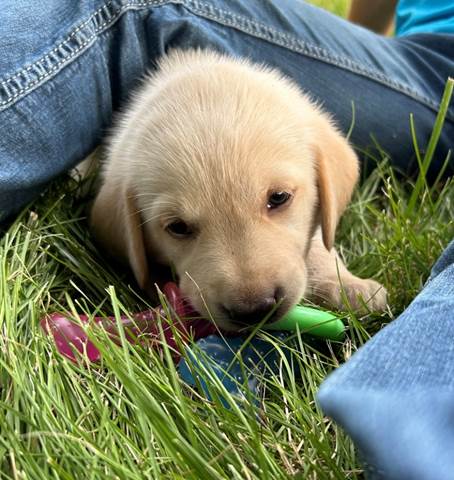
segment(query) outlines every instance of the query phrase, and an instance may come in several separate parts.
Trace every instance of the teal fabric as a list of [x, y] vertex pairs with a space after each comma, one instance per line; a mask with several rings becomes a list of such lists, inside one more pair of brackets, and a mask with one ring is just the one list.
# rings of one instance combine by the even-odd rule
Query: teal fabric
[[454, 0], [399, 0], [396, 11], [396, 36], [400, 36], [418, 33], [443, 33], [454, 34]]

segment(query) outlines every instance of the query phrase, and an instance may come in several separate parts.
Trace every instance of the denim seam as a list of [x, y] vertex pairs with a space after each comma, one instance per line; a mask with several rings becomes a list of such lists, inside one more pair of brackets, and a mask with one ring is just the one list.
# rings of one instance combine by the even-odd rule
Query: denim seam
[[[406, 85], [390, 79], [385, 75], [378, 71], [371, 68], [365, 68], [351, 58], [335, 54], [325, 49], [313, 44], [303, 41], [297, 37], [275, 29], [267, 25], [233, 13], [227, 10], [216, 8], [209, 4], [195, 0], [188, 0], [185, 4], [188, 8], [192, 4], [191, 10], [198, 15], [237, 29], [252, 36], [262, 39], [296, 52], [323, 62], [327, 63], [363, 76], [367, 78], [399, 92], [403, 93], [437, 112], [439, 108], [439, 104]], [[447, 112], [446, 118], [454, 122], [454, 113]], [[266, 33], [274, 34], [275, 38]]]
[[[185, 0], [151, 0], [131, 2], [121, 5], [111, 13], [108, 8], [115, 2], [110, 0], [99, 8], [87, 19], [75, 28], [68, 36], [49, 52], [31, 65], [21, 70], [0, 83], [0, 99], [5, 98], [0, 104], [0, 111], [5, 109], [16, 101], [28, 94], [41, 84], [70, 63], [93, 44], [101, 33], [111, 26], [127, 11], [154, 5], [158, 6], [170, 3], [175, 4], [181, 4]], [[85, 26], [94, 30], [88, 38], [81, 39], [77, 37], [83, 36]], [[37, 73], [37, 78], [30, 82], [26, 76], [33, 72]], [[76, 47], [69, 45], [70, 41], [75, 41]], [[45, 62], [51, 63], [50, 68], [46, 68]], [[61, 59], [56, 58], [59, 54], [63, 55]], [[66, 50], [62, 54], [62, 48]], [[56, 63], [52, 65], [55, 59]], [[42, 72], [38, 73], [40, 68]], [[105, 18], [102, 18], [103, 13]]]
[[[296, 37], [244, 16], [225, 10], [217, 8], [207, 3], [196, 0], [161, 0], [131, 1], [119, 6], [115, 11], [109, 11], [114, 0], [109, 0], [79, 25], [61, 42], [49, 52], [27, 68], [22, 69], [9, 78], [0, 83], [0, 100], [2, 95], [7, 98], [0, 102], [0, 111], [29, 93], [46, 79], [51, 78], [53, 73], [58, 72], [92, 45], [100, 34], [112, 25], [127, 11], [150, 6], [159, 6], [167, 4], [178, 4], [182, 5], [197, 15], [238, 30], [253, 36], [323, 62], [328, 63], [366, 77], [405, 94], [433, 109], [438, 111], [438, 104], [401, 83], [391, 80], [382, 73], [372, 69], [368, 69], [347, 57], [334, 54], [323, 48], [303, 41]], [[83, 35], [85, 27], [90, 28], [90, 25], [93, 29], [89, 38], [79, 39], [77, 34]], [[30, 82], [27, 76], [34, 71], [38, 74], [37, 78]], [[52, 64], [60, 53], [63, 57]], [[454, 115], [448, 113], [447, 118], [454, 119]], [[70, 45], [71, 40], [76, 43], [76, 48]], [[50, 64], [51, 68], [46, 68], [46, 63]], [[67, 50], [62, 54], [62, 48]]]
[[19, 71], [11, 77], [4, 81], [0, 82], [0, 85], [5, 85], [13, 80], [17, 78], [24, 73], [31, 71], [36, 64], [47, 60], [51, 60], [51, 56], [53, 53], [57, 53], [59, 48], [68, 43], [68, 41], [72, 38], [89, 23], [93, 20], [94, 17], [100, 13], [103, 9], [107, 8], [112, 4], [112, 0], [110, 0], [105, 4], [97, 10], [84, 22], [80, 25], [63, 41], [52, 50], [46, 54], [39, 60], [33, 64]]

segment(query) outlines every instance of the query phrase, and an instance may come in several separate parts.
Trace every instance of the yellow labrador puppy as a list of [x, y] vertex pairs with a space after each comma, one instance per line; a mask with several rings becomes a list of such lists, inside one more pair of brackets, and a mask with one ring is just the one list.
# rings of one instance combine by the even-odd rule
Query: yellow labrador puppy
[[353, 306], [358, 306], [358, 293], [375, 309], [383, 309], [386, 303], [386, 292], [376, 281], [357, 278], [344, 267], [333, 247], [336, 226], [349, 201], [358, 177], [358, 161], [352, 149], [327, 116], [306, 97], [293, 82], [272, 69], [206, 51], [173, 52], [162, 60], [156, 73], [147, 79], [123, 117], [110, 142], [108, 157], [103, 169], [103, 183], [94, 204], [91, 220], [95, 235], [110, 253], [129, 262], [139, 285], [150, 293], [153, 289], [153, 270], [155, 264], [172, 265], [177, 272], [182, 292], [200, 312], [226, 329], [234, 329], [260, 321], [271, 309], [275, 309], [274, 319], [279, 317], [304, 296], [313, 295], [341, 307], [340, 282]]

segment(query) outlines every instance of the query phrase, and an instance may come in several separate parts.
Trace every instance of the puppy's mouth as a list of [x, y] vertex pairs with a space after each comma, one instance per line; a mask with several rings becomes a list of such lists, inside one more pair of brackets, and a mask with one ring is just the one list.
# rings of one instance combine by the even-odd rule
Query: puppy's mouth
[[278, 305], [260, 318], [253, 319], [253, 321], [240, 318], [233, 317], [223, 312], [221, 314], [214, 316], [214, 320], [217, 326], [223, 330], [230, 332], [246, 333], [258, 328], [261, 328], [273, 323], [281, 318], [287, 313], [291, 306], [288, 302], [281, 301]]
[[[244, 309], [244, 304], [238, 309], [237, 305], [233, 304], [232, 311], [225, 307], [218, 299], [220, 297], [209, 298], [206, 294], [202, 295], [200, 289], [196, 292], [188, 292], [182, 296], [188, 304], [204, 318], [210, 321], [220, 330], [231, 333], [246, 333], [266, 326], [279, 320], [297, 303], [297, 299], [293, 299], [293, 294], [290, 299], [283, 291], [278, 297], [278, 301], [271, 306], [264, 302], [256, 309]], [[180, 289], [181, 287], [184, 293], [184, 287], [180, 285]]]

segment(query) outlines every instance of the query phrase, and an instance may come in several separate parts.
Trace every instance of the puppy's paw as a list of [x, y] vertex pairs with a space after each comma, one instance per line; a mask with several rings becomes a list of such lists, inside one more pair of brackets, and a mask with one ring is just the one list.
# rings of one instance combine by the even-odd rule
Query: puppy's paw
[[313, 290], [314, 296], [319, 299], [327, 303], [331, 306], [337, 309], [344, 310], [348, 307], [356, 311], [381, 311], [385, 310], [387, 303], [387, 291], [381, 284], [371, 279], [362, 279], [353, 275], [341, 278], [341, 281], [337, 278], [327, 278], [317, 283]]

